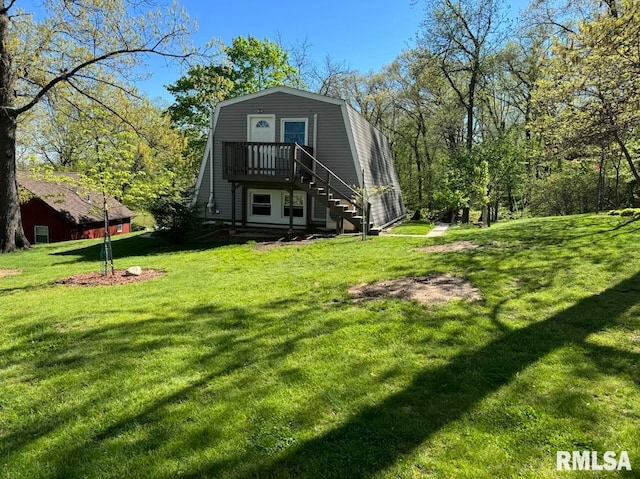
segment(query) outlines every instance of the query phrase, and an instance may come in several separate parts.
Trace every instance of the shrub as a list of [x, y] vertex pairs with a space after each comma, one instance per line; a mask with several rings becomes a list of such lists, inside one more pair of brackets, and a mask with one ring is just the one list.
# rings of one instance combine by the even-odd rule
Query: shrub
[[532, 213], [537, 216], [545, 216], [578, 214], [596, 211], [597, 207], [597, 187], [598, 177], [596, 172], [582, 169], [577, 165], [566, 165], [564, 171], [553, 174], [546, 178], [533, 182], [531, 197], [529, 205]]
[[196, 208], [190, 204], [189, 200], [172, 196], [162, 196], [149, 208], [149, 212], [155, 217], [157, 225], [160, 229], [161, 233], [166, 235], [170, 241], [177, 244], [185, 241], [189, 233], [195, 229], [198, 223], [199, 219]]

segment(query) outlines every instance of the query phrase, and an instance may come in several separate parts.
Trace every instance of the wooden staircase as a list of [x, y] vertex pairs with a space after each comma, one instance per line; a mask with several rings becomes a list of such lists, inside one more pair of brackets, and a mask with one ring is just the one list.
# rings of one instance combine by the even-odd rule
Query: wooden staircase
[[367, 234], [378, 234], [377, 230], [373, 228], [373, 224], [370, 220], [365, 226], [365, 218], [371, 218], [370, 212], [371, 204], [367, 202], [366, 209], [362, 206], [364, 202], [363, 195], [348, 185], [334, 173], [321, 163], [306, 150], [296, 144], [296, 153], [294, 157], [294, 164], [296, 169], [295, 182], [296, 186], [310, 195], [329, 209], [338, 218], [337, 231], [341, 234], [344, 230], [344, 219], [360, 231], [366, 230]]

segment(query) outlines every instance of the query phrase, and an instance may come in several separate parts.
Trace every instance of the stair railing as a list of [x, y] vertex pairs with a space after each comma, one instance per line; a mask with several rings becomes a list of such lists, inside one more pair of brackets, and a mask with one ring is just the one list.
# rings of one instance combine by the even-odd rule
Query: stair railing
[[[292, 177], [297, 178], [302, 176], [303, 172], [308, 173], [314, 182], [318, 184], [336, 197], [346, 201], [355, 207], [358, 213], [363, 216], [364, 208], [364, 198], [362, 194], [343, 181], [340, 177], [319, 161], [303, 147], [296, 143], [293, 154], [292, 163]], [[305, 156], [311, 160], [311, 166], [306, 165], [304, 161], [299, 157], [298, 152], [302, 152]], [[348, 193], [347, 195], [333, 185], [340, 184]], [[319, 166], [327, 175], [322, 175], [317, 171]], [[371, 206], [367, 201], [367, 211], [369, 211]], [[363, 224], [363, 227], [367, 226]]]

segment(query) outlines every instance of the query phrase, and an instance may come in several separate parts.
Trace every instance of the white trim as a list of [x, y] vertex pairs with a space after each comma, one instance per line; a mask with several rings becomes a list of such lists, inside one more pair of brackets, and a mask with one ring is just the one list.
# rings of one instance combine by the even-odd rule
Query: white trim
[[305, 138], [304, 145], [308, 145], [309, 141], [308, 130], [309, 122], [309, 118], [281, 118], [280, 123], [280, 141], [284, 143], [285, 127], [284, 128], [285, 122], [304, 122], [305, 126], [305, 130], [304, 132]]
[[[194, 192], [191, 204], [192, 207], [197, 203], [204, 174], [206, 164], [209, 159], [213, 160], [213, 143], [214, 121], [214, 116], [217, 109], [217, 105], [215, 109], [210, 115], [210, 128], [204, 153], [201, 163], [196, 183], [194, 188]], [[210, 188], [210, 200], [213, 196], [213, 161], [211, 161], [211, 168], [210, 177], [211, 181]]]
[[271, 124], [273, 129], [273, 140], [275, 143], [276, 133], [276, 114], [254, 113], [256, 114], [252, 113], [247, 115], [247, 142], [256, 141], [251, 139], [252, 127], [252, 118], [263, 118], [271, 120]]
[[277, 86], [254, 93], [241, 96], [220, 102], [217, 107], [223, 108], [222, 107], [257, 98], [274, 93], [284, 93], [332, 104], [341, 105], [345, 103], [344, 100], [334, 98], [286, 86]]
[[[313, 122], [313, 155], [317, 158], [318, 154], [317, 150], [318, 117], [318, 113], [314, 113]], [[316, 216], [316, 201], [315, 197], [311, 197], [311, 222], [324, 222], [326, 225], [326, 210], [324, 216]], [[315, 163], [314, 165], [314, 172], [315, 170]]]
[[[280, 189], [247, 188], [247, 223], [256, 224], [268, 224], [286, 226], [289, 224], [289, 216], [284, 216], [284, 198], [288, 191]], [[270, 195], [270, 215], [252, 215], [252, 209], [253, 201], [252, 199], [254, 194]], [[303, 217], [293, 217], [293, 222], [294, 226], [306, 226], [306, 220], [308, 212], [307, 196], [302, 190], [295, 190], [294, 195], [300, 196], [303, 201]]]

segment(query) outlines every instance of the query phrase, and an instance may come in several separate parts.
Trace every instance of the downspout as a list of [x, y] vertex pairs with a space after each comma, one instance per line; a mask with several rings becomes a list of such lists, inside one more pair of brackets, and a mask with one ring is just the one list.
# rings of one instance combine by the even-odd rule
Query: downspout
[[213, 138], [213, 109], [210, 114], [210, 127], [209, 142], [210, 140], [209, 149], [209, 165], [210, 173], [209, 177], [210, 181], [208, 202], [206, 206], [208, 212], [215, 214], [214, 187], [214, 175], [213, 152], [214, 143]]
[[[310, 204], [308, 215], [308, 222], [312, 223], [315, 221], [326, 221], [326, 213], [324, 218], [316, 219], [315, 206], [315, 199], [308, 195], [308, 204]], [[318, 118], [318, 114], [314, 112], [313, 121], [313, 145], [312, 143], [313, 151], [313, 156], [317, 158], [317, 133], [318, 129], [317, 124]], [[313, 168], [315, 172], [315, 164], [313, 164]]]

